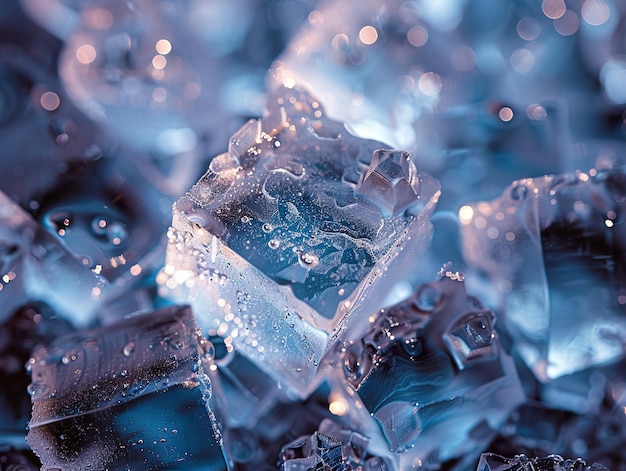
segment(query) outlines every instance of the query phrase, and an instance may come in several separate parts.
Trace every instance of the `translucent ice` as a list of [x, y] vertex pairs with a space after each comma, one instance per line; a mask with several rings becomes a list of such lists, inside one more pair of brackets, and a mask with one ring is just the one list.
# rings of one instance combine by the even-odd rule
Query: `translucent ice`
[[7, 319], [19, 306], [36, 301], [44, 301], [55, 309], [57, 313], [71, 320], [74, 325], [84, 327], [94, 320], [99, 301], [107, 287], [106, 282], [78, 261], [57, 241], [40, 226], [22, 209], [0, 191], [0, 321]]
[[132, 317], [106, 328], [78, 333], [56, 339], [49, 347], [38, 349], [28, 364], [32, 374], [31, 392], [33, 405], [28, 442], [39, 456], [45, 469], [108, 469], [113, 470], [140, 469], [188, 469], [225, 470], [224, 458], [205, 404], [210, 395], [210, 386], [199, 372], [199, 346], [196, 340], [196, 329], [190, 309], [186, 307], [172, 307], [144, 315]]
[[439, 183], [427, 175], [418, 173], [412, 160], [402, 152], [380, 150], [383, 144], [352, 137], [341, 124], [327, 118], [319, 102], [303, 90], [281, 88], [268, 99], [268, 113], [263, 119], [250, 121], [231, 139], [229, 151], [213, 159], [208, 171], [188, 193], [176, 203], [163, 283], [175, 292], [169, 295], [194, 305], [202, 328], [224, 337], [263, 370], [301, 392], [307, 387], [325, 348], [327, 335], [340, 329], [344, 320], [382, 306], [390, 287], [402, 277], [410, 260], [427, 246], [432, 232], [428, 220], [439, 195]]
[[524, 455], [520, 455], [510, 459], [490, 453], [484, 453], [481, 456], [477, 471], [533, 471], [537, 470], [546, 471], [608, 471], [607, 468], [597, 463], [589, 465], [580, 458], [575, 460], [565, 459], [558, 455], [550, 455], [544, 458], [535, 458], [529, 459]]
[[[120, 146], [98, 128], [74, 107], [51, 72], [15, 48], [0, 48], [0, 90], [6, 120], [0, 118], [0, 189], [30, 215], [85, 267], [113, 282], [108, 296], [125, 294], [135, 284], [157, 266], [161, 267], [164, 250], [165, 215], [170, 203], [163, 195], [164, 186], [153, 170], [135, 154]], [[117, 314], [117, 318], [132, 311], [126, 310]]]
[[459, 213], [462, 226], [464, 253], [467, 261], [487, 273], [501, 297], [504, 308], [503, 325], [513, 338], [515, 349], [540, 380], [546, 381], [622, 358], [626, 335], [626, 259], [624, 225], [626, 175], [623, 168], [617, 167], [606, 169], [593, 169], [588, 173], [576, 173], [522, 180], [512, 183], [496, 201], [463, 206]]
[[367, 450], [369, 439], [361, 434], [339, 426], [330, 419], [326, 419], [319, 425], [319, 430], [310, 436], [303, 436], [283, 447], [281, 451], [281, 462], [283, 471], [314, 471], [320, 469], [326, 469], [342, 471], [362, 470], [367, 471], [385, 471], [390, 468], [381, 458], [368, 456]]
[[[30, 357], [33, 348], [39, 345], [45, 344], [56, 338], [72, 331], [70, 323], [55, 315], [54, 311], [47, 305], [43, 303], [33, 303], [21, 307], [14, 312], [11, 317], [0, 324], [0, 415], [2, 419], [0, 425], [0, 456], [4, 444], [21, 448], [25, 447], [26, 426], [30, 417], [31, 407], [27, 387], [30, 381], [24, 366]], [[3, 463], [1, 456], [0, 463]]]
[[371, 327], [361, 338], [347, 343], [343, 348], [342, 360], [345, 377], [357, 390], [360, 398], [383, 430], [392, 452], [398, 453], [402, 470], [412, 463], [435, 464], [462, 457], [466, 466], [477, 457], [476, 452], [488, 443], [507, 417], [525, 398], [512, 360], [501, 347], [494, 328], [495, 316], [474, 298], [467, 295], [460, 273], [449, 271], [446, 276], [435, 282], [423, 285], [406, 301], [381, 311], [379, 316], [370, 316]]

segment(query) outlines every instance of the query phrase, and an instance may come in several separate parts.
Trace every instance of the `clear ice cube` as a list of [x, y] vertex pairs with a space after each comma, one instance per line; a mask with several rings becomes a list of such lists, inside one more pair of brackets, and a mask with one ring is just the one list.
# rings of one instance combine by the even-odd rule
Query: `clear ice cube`
[[102, 297], [109, 286], [104, 279], [91, 271], [75, 258], [57, 241], [40, 226], [21, 208], [6, 195], [0, 191], [0, 321], [9, 318], [18, 307], [31, 302], [45, 301], [60, 315], [66, 318], [77, 327], [84, 327], [93, 322]]
[[539, 379], [544, 382], [622, 358], [624, 354], [626, 299], [626, 260], [624, 222], [626, 175], [623, 168], [616, 166], [610, 169], [593, 169], [587, 173], [581, 172], [516, 181], [504, 191], [501, 197], [489, 203], [483, 202], [462, 207], [459, 213], [463, 238], [463, 251], [467, 262], [484, 271], [492, 281], [503, 304], [502, 324], [513, 339], [514, 348]]
[[28, 365], [32, 375], [31, 392], [33, 407], [27, 440], [47, 469], [108, 469], [112, 470], [143, 469], [188, 469], [225, 470], [226, 466], [216, 430], [207, 407], [210, 400], [210, 383], [199, 369], [199, 347], [196, 328], [190, 308], [175, 306], [139, 316], [131, 317], [109, 327], [73, 334], [55, 339], [50, 346], [36, 350]]
[[435, 465], [458, 458], [466, 465], [476, 458], [477, 454], [492, 438], [511, 412], [524, 401], [525, 397], [513, 362], [501, 346], [494, 328], [495, 316], [475, 298], [468, 296], [460, 273], [448, 271], [440, 280], [422, 286], [407, 300], [371, 316], [369, 329], [358, 338], [353, 330], [350, 334], [354, 340], [341, 344], [341, 369], [383, 431], [391, 451], [399, 457], [401, 470], [416, 463]]
[[338, 335], [346, 318], [360, 318], [382, 304], [391, 286], [404, 277], [411, 259], [426, 248], [432, 234], [428, 219], [440, 194], [437, 180], [418, 172], [406, 153], [384, 150], [381, 143], [354, 138], [340, 123], [328, 119], [318, 101], [303, 90], [283, 88], [270, 96], [265, 118], [251, 121], [232, 137], [228, 152], [216, 157], [200, 181], [175, 204], [166, 265], [161, 281], [175, 299], [193, 304], [203, 330], [226, 337], [236, 348], [274, 378], [303, 393], [316, 370], [329, 334]]

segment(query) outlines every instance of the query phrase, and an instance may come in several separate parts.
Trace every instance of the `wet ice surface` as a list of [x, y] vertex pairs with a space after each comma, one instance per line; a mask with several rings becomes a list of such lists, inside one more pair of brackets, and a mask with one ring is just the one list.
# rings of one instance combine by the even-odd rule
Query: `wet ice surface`
[[557, 455], [551, 455], [544, 458], [528, 458], [523, 455], [512, 458], [507, 458], [493, 454], [487, 453], [482, 455], [478, 466], [478, 470], [483, 471], [520, 471], [541, 470], [550, 471], [554, 470], [573, 471], [607, 471], [607, 468], [597, 463], [588, 465], [584, 460], [578, 459], [574, 460], [570, 459], [565, 459]]
[[623, 226], [626, 177], [621, 167], [609, 169], [594, 169], [588, 174], [583, 172], [517, 181], [505, 190], [502, 196], [491, 203], [480, 203], [460, 208], [463, 235], [464, 253], [469, 263], [484, 270], [494, 282], [494, 286], [503, 299], [503, 323], [515, 338], [515, 349], [541, 381], [546, 381], [622, 358], [624, 353], [624, 314], [626, 310], [626, 273]]
[[327, 335], [341, 327], [340, 323], [382, 304], [385, 294], [402, 276], [406, 261], [425, 249], [432, 233], [428, 220], [439, 195], [439, 182], [425, 174], [420, 174], [408, 153], [381, 149], [385, 144], [352, 137], [341, 124], [327, 119], [317, 100], [303, 90], [283, 88], [269, 98], [268, 113], [262, 120], [249, 122], [231, 138], [229, 152], [216, 157], [201, 180], [175, 204], [165, 275], [170, 276], [166, 287], [175, 289], [175, 300], [192, 303], [196, 310], [207, 314], [199, 317], [200, 326], [231, 339], [238, 350], [286, 385], [302, 391], [310, 380], [323, 353]]
[[[107, 282], [100, 276], [95, 274], [73, 257], [69, 252], [22, 209], [7, 196], [0, 191], [0, 319], [7, 320], [19, 306], [31, 302], [44, 302], [50, 305], [77, 327], [84, 327], [93, 322], [102, 295], [107, 289]], [[72, 299], [72, 303], [67, 303], [67, 299]]]
[[[32, 356], [47, 363], [31, 367], [35, 403], [30, 442], [49, 469], [101, 468], [108, 459], [109, 469], [226, 468], [239, 471], [318, 468], [383, 470], [601, 469], [594, 461], [615, 471], [625, 469], [624, 288], [623, 224], [624, 182], [624, 5], [614, 0], [474, 1], [211, 1], [19, 0], [43, 29], [31, 24], [15, 0], [6, 0], [0, 12], [0, 186], [11, 220], [0, 223], [0, 284], [0, 469], [37, 469], [40, 465], [25, 440], [31, 400], [24, 363]], [[160, 273], [171, 204], [209, 167], [208, 174], [176, 205], [168, 262]], [[263, 78], [272, 59], [266, 117], [235, 130], [264, 111]], [[193, 302], [193, 316], [184, 308], [153, 312], [171, 302]], [[163, 341], [162, 330], [186, 338], [182, 344]], [[430, 281], [448, 259], [455, 268], [443, 270], [444, 281]], [[161, 339], [145, 351], [141, 342], [154, 333]], [[97, 291], [76, 283], [102, 279]], [[426, 173], [440, 181], [442, 193], [433, 209], [437, 187]], [[191, 335], [197, 320], [208, 339]], [[37, 389], [55, 383], [51, 398]]]
[[356, 389], [360, 398], [381, 428], [392, 452], [398, 453], [402, 469], [416, 462], [434, 466], [454, 458], [463, 458], [465, 467], [474, 462], [474, 454], [490, 441], [512, 410], [524, 401], [524, 395], [512, 360], [502, 349], [495, 330], [495, 316], [476, 299], [468, 296], [459, 273], [449, 271], [440, 280], [421, 286], [408, 300], [384, 310], [378, 315], [370, 317], [371, 327], [360, 339], [350, 341], [342, 348], [341, 365], [346, 378]]
[[28, 442], [37, 453], [46, 469], [126, 469], [130, 468], [153, 469], [196, 469], [225, 470], [224, 458], [207, 410], [210, 388], [204, 384], [198, 369], [199, 351], [195, 325], [190, 308], [172, 307], [140, 316], [132, 317], [106, 328], [59, 337], [48, 347], [37, 349], [28, 364], [33, 380], [29, 387], [33, 403], [33, 412], [29, 427]]

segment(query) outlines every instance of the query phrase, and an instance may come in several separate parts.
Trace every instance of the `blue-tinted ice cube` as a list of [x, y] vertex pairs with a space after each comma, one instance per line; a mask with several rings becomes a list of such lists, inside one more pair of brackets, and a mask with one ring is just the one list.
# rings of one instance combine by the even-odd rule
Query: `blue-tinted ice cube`
[[464, 206], [459, 213], [462, 228], [464, 256], [469, 263], [483, 270], [492, 280], [504, 306], [503, 325], [513, 338], [514, 348], [541, 381], [546, 381], [622, 358], [624, 354], [626, 299], [626, 254], [624, 226], [626, 175], [623, 168], [614, 168], [516, 181], [497, 200]]
[[412, 160], [404, 152], [380, 150], [383, 144], [352, 137], [340, 123], [328, 119], [318, 101], [303, 90], [282, 88], [268, 99], [268, 113], [262, 120], [248, 122], [231, 140], [229, 152], [216, 157], [201, 180], [176, 203], [163, 283], [175, 291], [169, 295], [193, 304], [200, 315], [198, 322], [203, 329], [227, 337], [238, 350], [271, 375], [302, 392], [309, 383], [325, 347], [327, 335], [340, 328], [346, 317], [357, 317], [381, 306], [391, 286], [405, 275], [406, 264], [430, 242], [431, 229], [428, 219], [440, 194], [438, 182], [427, 175], [418, 173]]
[[330, 419], [324, 419], [316, 432], [309, 436], [303, 436], [284, 446], [281, 452], [281, 471], [314, 471], [320, 469], [328, 469], [342, 471], [362, 470], [367, 471], [384, 471], [392, 469], [384, 459], [369, 455], [367, 451], [369, 439], [359, 433], [340, 426]]
[[111, 281], [115, 281], [115, 294], [119, 295], [157, 266], [162, 266], [166, 214], [170, 201], [162, 195], [166, 188], [150, 166], [106, 135], [73, 106], [55, 77], [17, 49], [1, 49], [0, 54], [0, 79], [7, 102], [6, 111], [9, 115], [6, 120], [0, 119], [0, 189], [31, 215], [84, 265]]
[[484, 453], [481, 456], [477, 471], [532, 471], [536, 470], [547, 471], [609, 471], [606, 467], [597, 463], [589, 465], [583, 460], [579, 458], [575, 460], [569, 459], [565, 459], [558, 455], [550, 455], [544, 458], [528, 458], [524, 455], [520, 455], [513, 458], [507, 458], [490, 453]]
[[431, 116], [436, 123], [440, 114], [465, 113], [465, 106], [485, 102], [500, 103], [495, 114], [502, 110], [501, 124], [514, 123], [527, 113], [526, 109], [512, 109], [508, 100], [525, 99], [530, 113], [536, 107], [540, 117], [546, 97], [564, 97], [564, 91], [587, 89], [576, 55], [567, 55], [578, 43], [560, 34], [539, 7], [530, 7], [523, 1], [502, 2], [495, 5], [487, 0], [468, 2], [449, 0], [444, 8], [428, 3], [391, 0], [381, 3], [373, 0], [340, 2], [330, 0], [321, 2], [273, 66], [271, 84], [290, 85], [297, 83], [315, 90], [330, 115], [347, 123], [358, 136], [378, 139], [417, 155], [424, 145], [440, 142], [447, 149], [462, 146], [471, 157], [475, 149], [470, 141], [463, 145], [469, 128], [475, 131], [473, 138], [491, 134], [494, 130], [487, 125], [476, 128], [469, 122], [447, 129], [439, 123], [425, 142], [422, 137], [424, 128], [432, 130]]
[[56, 339], [50, 346], [37, 350], [28, 364], [32, 374], [30, 389], [33, 405], [28, 442], [40, 458], [45, 468], [74, 469], [194, 469], [225, 470], [225, 462], [206, 403], [210, 398], [210, 384], [199, 370], [199, 347], [193, 315], [188, 307], [171, 307], [143, 315], [131, 317], [111, 326], [97, 330], [85, 331]]
[[0, 321], [8, 318], [19, 306], [36, 301], [45, 301], [60, 315], [66, 318], [76, 326], [84, 327], [94, 320], [99, 303], [108, 286], [105, 280], [91, 271], [77, 260], [57, 241], [40, 226], [21, 208], [0, 191]]
[[343, 348], [342, 367], [346, 378], [356, 389], [365, 406], [379, 423], [392, 450], [399, 454], [401, 466], [407, 466], [411, 463], [438, 463], [462, 456], [469, 463], [480, 449], [490, 441], [507, 417], [525, 398], [512, 360], [502, 349], [494, 328], [495, 315], [483, 307], [477, 299], [467, 295], [461, 273], [448, 271], [446, 276], [435, 282], [423, 285], [407, 300], [370, 317], [370, 328], [360, 339], [347, 342]]

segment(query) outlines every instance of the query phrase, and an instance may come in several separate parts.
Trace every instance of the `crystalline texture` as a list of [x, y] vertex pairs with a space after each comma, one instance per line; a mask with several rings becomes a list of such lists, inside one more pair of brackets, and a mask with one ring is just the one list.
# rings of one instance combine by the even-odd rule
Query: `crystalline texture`
[[100, 297], [107, 288], [105, 281], [93, 273], [67, 252], [65, 248], [43, 229], [23, 210], [0, 191], [0, 320], [6, 319], [20, 306], [30, 302], [44, 301], [54, 308], [58, 314], [68, 318], [75, 326], [84, 327], [94, 320]]
[[382, 311], [364, 336], [344, 346], [343, 368], [346, 379], [355, 387], [368, 410], [379, 423], [393, 452], [399, 453], [401, 469], [413, 462], [436, 463], [462, 457], [466, 466], [476, 456], [476, 452], [488, 443], [513, 409], [523, 401], [524, 397], [512, 360], [502, 349], [494, 329], [494, 313], [484, 308], [475, 298], [467, 296], [461, 274], [449, 272], [443, 279], [422, 286], [406, 301]]
[[341, 124], [328, 119], [318, 102], [306, 92], [296, 89], [281, 89], [269, 98], [267, 115], [261, 120], [252, 120], [231, 138], [229, 152], [216, 157], [201, 180], [175, 206], [165, 275], [170, 277], [164, 284], [177, 290], [171, 296], [194, 303], [201, 327], [228, 338], [238, 350], [271, 375], [302, 392], [309, 383], [325, 347], [327, 334], [337, 333], [344, 319], [381, 306], [390, 288], [404, 274], [402, 264], [424, 248], [431, 238], [428, 218], [439, 195], [438, 181], [416, 171], [414, 163], [402, 152], [379, 150], [384, 144], [352, 137]]
[[590, 174], [580, 173], [515, 181], [498, 200], [463, 207], [460, 212], [465, 256], [468, 262], [484, 270], [494, 282], [505, 303], [504, 326], [514, 338], [514, 347], [540, 380], [547, 381], [618, 359], [623, 357], [626, 334], [626, 259], [624, 225], [626, 175], [622, 167], [604, 171], [593, 169]]
[[580, 458], [575, 460], [565, 459], [557, 455], [550, 455], [544, 458], [534, 458], [530, 459], [523, 455], [519, 455], [511, 459], [490, 453], [485, 453], [481, 455], [477, 471], [608, 471], [607, 468], [597, 463], [589, 465]]
[[189, 307], [172, 307], [144, 315], [132, 317], [106, 328], [78, 333], [56, 339], [49, 347], [38, 349], [29, 363], [32, 375], [30, 389], [33, 405], [28, 442], [41, 459], [45, 469], [189, 469], [193, 466], [208, 470], [225, 470], [224, 458], [205, 404], [210, 398], [210, 385], [198, 371], [199, 346], [196, 340], [196, 327]]
[[375, 150], [370, 165], [362, 174], [356, 190], [358, 194], [373, 201], [380, 206], [385, 217], [396, 216], [412, 205], [419, 196], [419, 181], [415, 166], [411, 164], [411, 156], [405, 151]]

